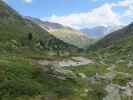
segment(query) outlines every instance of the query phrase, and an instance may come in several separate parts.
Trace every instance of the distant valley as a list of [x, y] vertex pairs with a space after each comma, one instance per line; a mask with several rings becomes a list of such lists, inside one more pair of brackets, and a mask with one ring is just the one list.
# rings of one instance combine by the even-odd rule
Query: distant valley
[[29, 17], [25, 17], [25, 18], [30, 20], [34, 22], [44, 29], [46, 30], [54, 36], [66, 42], [67, 43], [74, 45], [80, 48], [85, 48], [89, 46], [89, 45], [93, 43], [93, 38], [90, 38], [89, 35], [85, 34], [84, 33], [69, 27], [61, 25], [61, 24], [44, 21], [41, 21], [40, 19]]
[[[25, 17], [11, 7], [4, 1], [0, 0], [0, 100], [133, 100], [133, 23], [125, 26], [117, 25], [113, 27], [111, 26], [106, 27], [104, 26], [99, 26], [92, 28], [86, 28], [78, 30], [72, 28], [61, 24], [48, 21], [43, 21], [38, 18], [30, 17]], [[32, 1], [28, 1], [29, 6]], [[81, 18], [87, 14], [82, 14]], [[51, 9], [51, 3], [57, 1], [52, 1], [50, 4]], [[101, 14], [106, 13], [106, 10]], [[15, 2], [20, 0], [14, 0]], [[108, 8], [108, 5], [104, 6]], [[39, 12], [35, 12], [36, 14]]]
[[84, 28], [79, 30], [82, 32], [83, 32], [89, 36], [93, 38], [101, 38], [110, 33], [117, 30], [122, 28], [123, 27], [125, 26], [95, 26], [97, 27], [89, 28]]

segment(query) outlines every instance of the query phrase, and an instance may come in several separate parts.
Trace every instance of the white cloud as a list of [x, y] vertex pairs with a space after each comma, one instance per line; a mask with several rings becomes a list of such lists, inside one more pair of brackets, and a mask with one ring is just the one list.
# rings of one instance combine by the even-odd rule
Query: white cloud
[[32, 3], [33, 0], [24, 0], [25, 3]]
[[113, 6], [117, 6], [115, 7], [119, 6], [127, 8], [129, 8], [133, 7], [133, 0], [123, 0], [118, 2]]
[[3, 0], [1, 1], [7, 2], [7, 0]]
[[[32, 0], [21, 0], [24, 1], [26, 3], [32, 3], [34, 1]], [[3, 0], [1, 1], [7, 2], [7, 0]]]
[[[34, 1], [32, 0], [21, 0], [24, 1], [26, 3], [32, 3]], [[1, 1], [7, 2], [9, 0], [3, 0]]]
[[97, 8], [96, 8], [91, 11], [83, 13], [76, 13], [65, 16], [61, 16], [51, 15], [53, 16], [43, 18], [43, 20], [47, 20], [52, 22], [56, 22], [64, 25], [70, 26], [76, 28], [91, 27], [97, 26], [100, 25], [120, 25], [121, 23], [119, 19], [120, 16], [117, 13], [113, 12], [112, 7], [112, 6], [108, 4], [105, 4], [101, 6]]
[[121, 22], [122, 22], [126, 25], [131, 23], [132, 21], [133, 23], [133, 0], [120, 0], [122, 1], [118, 1], [118, 2], [113, 4], [112, 7], [117, 8], [118, 7], [122, 8], [120, 7], [124, 8], [123, 12], [120, 14], [120, 18]]
[[114, 7], [124, 7], [126, 9], [126, 13], [125, 14], [129, 16], [129, 12], [131, 14], [132, 13], [133, 15], [133, 0], [123, 0], [121, 1], [117, 2], [119, 3], [114, 4]]

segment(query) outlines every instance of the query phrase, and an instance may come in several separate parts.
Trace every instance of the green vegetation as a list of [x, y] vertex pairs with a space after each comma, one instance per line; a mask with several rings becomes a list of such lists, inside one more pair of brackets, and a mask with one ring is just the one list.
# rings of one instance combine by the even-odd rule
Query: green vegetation
[[91, 55], [95, 58], [101, 60], [105, 60], [105, 62], [114, 64], [119, 62], [120, 60], [124, 60], [125, 64], [126, 63], [133, 59], [132, 52], [133, 54], [133, 45], [132, 47], [133, 41], [133, 24], [130, 24], [130, 25], [122, 29], [112, 33], [112, 34], [107, 35], [107, 36], [100, 40], [95, 44], [91, 46], [90, 45], [89, 51], [90, 57]]
[[118, 64], [115, 70], [119, 72], [127, 73], [133, 75], [133, 67], [129, 66], [127, 65], [129, 64], [124, 64], [126, 63], [122, 64]]
[[63, 28], [61, 29], [56, 29], [52, 32], [50, 33], [52, 34], [58, 38], [70, 44], [72, 44], [78, 47], [83, 48], [87, 48], [93, 41], [93, 40], [88, 38], [87, 36], [85, 37], [84, 35], [77, 31], [72, 30], [72, 29]]
[[66, 43], [61, 40], [58, 39], [51, 35], [45, 30], [40, 27], [29, 20], [23, 19], [20, 15], [7, 5], [1, 1], [0, 2], [0, 52], [19, 52], [22, 50], [26, 50], [38, 52], [43, 51], [50, 51], [55, 53], [56, 51], [57, 55], [60, 55], [60, 53], [73, 52], [74, 52], [81, 50], [72, 45], [70, 45]]
[[113, 78], [113, 82], [114, 84], [118, 84], [122, 86], [126, 86], [127, 82], [130, 82], [132, 80], [132, 76], [126, 75], [123, 73], [118, 73], [114, 79]]
[[[95, 84], [90, 82], [86, 80], [83, 80], [79, 78], [75, 79], [68, 78], [65, 80], [59, 79], [61, 78], [56, 77], [56, 73], [50, 70], [46, 71], [45, 68], [49, 67], [47, 66], [43, 66], [35, 65], [32, 63], [32, 59], [30, 58], [19, 56], [7, 54], [8, 55], [1, 55], [0, 58], [0, 99], [3, 100], [44, 100], [47, 98], [51, 98], [55, 100], [89, 100], [87, 99], [89, 96], [90, 100], [102, 100], [100, 99], [104, 96], [105, 92], [103, 89], [102, 91], [100, 90], [104, 88], [104, 85], [101, 84], [105, 84], [100, 81], [95, 83]], [[80, 66], [78, 70], [73, 68], [73, 70], [72, 68], [73, 73], [78, 74], [78, 72], [88, 75], [91, 73], [91, 75], [97, 71], [98, 70], [94, 67], [94, 70], [92, 66], [94, 66], [96, 65], [85, 65], [83, 70], [80, 71]], [[103, 67], [103, 71], [104, 73], [104, 68], [107, 68], [105, 67], [107, 66]], [[90, 91], [85, 91], [85, 89], [89, 90]], [[96, 85], [97, 87], [94, 86]], [[87, 69], [88, 67], [88, 71]]]
[[[119, 34], [115, 35], [114, 33], [109, 35], [99, 42], [93, 46], [89, 48], [89, 53], [84, 54], [87, 58], [93, 59], [94, 63], [92, 64], [85, 65], [73, 67], [63, 68], [59, 69], [53, 68], [56, 66], [50, 65], [44, 66], [34, 62], [35, 61], [46, 59], [49, 60], [62, 60], [63, 58], [67, 59], [71, 59], [70, 56], [78, 55], [83, 56], [83, 52], [80, 53], [81, 49], [77, 48], [79, 47], [81, 48], [87, 46], [83, 42], [79, 40], [81, 34], [75, 31], [76, 36], [72, 35], [73, 31], [72, 29], [60, 29], [56, 30], [54, 34], [59, 37], [55, 37], [31, 21], [22, 17], [10, 7], [1, 1], [0, 2], [0, 100], [101, 100], [107, 95], [107, 91], [104, 89], [111, 83], [122, 86], [126, 86], [128, 82], [132, 81], [133, 71], [132, 62], [133, 58], [132, 53], [133, 55], [133, 47], [132, 24], [122, 30], [116, 32]], [[63, 32], [69, 34], [66, 39], [66, 35], [62, 35]], [[57, 38], [64, 38], [63, 41]], [[88, 38], [85, 43], [89, 43]], [[123, 34], [126, 32], [128, 35]], [[75, 47], [74, 45], [79, 46]]]
[[90, 87], [87, 98], [85, 99], [88, 100], [102, 100], [103, 98], [104, 97], [105, 97], [107, 93], [106, 92], [104, 88], [106, 84], [105, 83], [100, 81], [96, 81], [95, 83], [91, 84], [90, 83]]
[[47, 72], [44, 72], [42, 68], [41, 69], [39, 65], [33, 65], [33, 60], [38, 59], [54, 59], [60, 56], [70, 55], [80, 51], [81, 50], [72, 45], [66, 43], [56, 38], [40, 27], [29, 20], [26, 20], [22, 17], [15, 11], [7, 5], [4, 2], [0, 1], [0, 100], [31, 100], [32, 98], [36, 100], [40, 98], [40, 100], [42, 100], [42, 98], [46, 99], [47, 97], [54, 98], [54, 100], [58, 100], [62, 98], [69, 97], [76, 95], [74, 91], [74, 89], [78, 86], [77, 83], [72, 80], [66, 80], [66, 81], [59, 79], [55, 77], [51, 74]]
[[[13, 56], [15, 57], [5, 57], [1, 58], [0, 63], [0, 98], [3, 100], [7, 99], [5, 98], [10, 98], [10, 100], [11, 100], [12, 97], [13, 100], [17, 97], [30, 96], [37, 96], [42, 95], [44, 96], [49, 94], [50, 93], [54, 94], [57, 97], [62, 97], [62, 98], [69, 95], [73, 95], [72, 93], [74, 86], [76, 87], [76, 83], [72, 82], [74, 81], [68, 80], [64, 81], [56, 78], [48, 73], [43, 72], [43, 70], [39, 67], [32, 65], [31, 60], [29, 59], [19, 57]], [[75, 85], [73, 85], [74, 83]]]
[[44, 29], [50, 32], [50, 34], [51, 34], [59, 39], [60, 39], [66, 42], [67, 43], [71, 44], [80, 48], [86, 49], [88, 46], [94, 42], [94, 39], [88, 37], [88, 36], [81, 32], [77, 30], [73, 29], [69, 27], [67, 27], [57, 23], [48, 22], [44, 22], [36, 18], [29, 17], [25, 17], [28, 19], [38, 24], [39, 25]]
[[69, 68], [77, 74], [82, 73], [83, 73], [89, 77], [93, 76], [97, 73], [101, 74], [101, 75], [105, 73], [106, 72], [108, 71], [106, 70], [109, 66], [102, 64], [88, 64], [90, 65], [79, 66], [75, 68], [76, 67], [71, 68]]

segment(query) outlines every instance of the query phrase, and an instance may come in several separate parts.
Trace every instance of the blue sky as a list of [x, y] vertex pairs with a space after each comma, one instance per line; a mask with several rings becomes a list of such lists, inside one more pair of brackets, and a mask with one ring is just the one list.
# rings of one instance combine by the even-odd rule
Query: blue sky
[[21, 14], [24, 16], [30, 16], [39, 18], [43, 20], [47, 20], [53, 22], [61, 23], [61, 24], [73, 27], [79, 29], [79, 28], [92, 27], [102, 25], [111, 26], [127, 24], [131, 23], [133, 20], [133, 16], [132, 18], [133, 12], [133, 0], [6, 0], [6, 2]]

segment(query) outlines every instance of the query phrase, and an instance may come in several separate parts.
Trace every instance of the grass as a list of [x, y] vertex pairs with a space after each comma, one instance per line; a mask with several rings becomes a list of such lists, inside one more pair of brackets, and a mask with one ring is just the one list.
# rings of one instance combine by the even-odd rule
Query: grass
[[[81, 79], [70, 79], [62, 80], [56, 77], [54, 72], [50, 72], [44, 71], [44, 67], [37, 65], [33, 65], [32, 60], [44, 59], [55, 60], [64, 58], [64, 57], [68, 58], [73, 55], [77, 54], [78, 48], [72, 45], [70, 45], [56, 38], [49, 34], [49, 33], [30, 21], [24, 19], [16, 12], [1, 1], [0, 2], [0, 14], [2, 14], [0, 17], [0, 75], [0, 100], [43, 100], [47, 99], [58, 100], [100, 100], [106, 95], [106, 91], [104, 90], [106, 86], [105, 82], [101, 80], [92, 82], [87, 80]], [[132, 75], [133, 72], [132, 67], [126, 69], [127, 62], [133, 59], [132, 55], [132, 50], [133, 50], [132, 46], [133, 40], [131, 36], [126, 39], [122, 40], [115, 45], [111, 45], [111, 47], [107, 48], [98, 49], [97, 52], [90, 53], [91, 57], [98, 63], [69, 68], [66, 70], [71, 70], [77, 77], [81, 73], [85, 74], [89, 78], [97, 73], [102, 74], [106, 73], [108, 68], [110, 64], [114, 63], [118, 66], [115, 70], [119, 72], [123, 72], [128, 73]], [[131, 76], [126, 76], [125, 74], [117, 73], [116, 77], [113, 79], [113, 83], [121, 85], [124, 85], [133, 78], [129, 77]], [[71, 38], [69, 42], [78, 44], [78, 46], [85, 46], [81, 42], [76, 39], [78, 38], [73, 36], [69, 38]], [[64, 30], [58, 30], [56, 33], [60, 36]], [[126, 61], [122, 64], [118, 64], [117, 63], [118, 60], [122, 60]], [[101, 60], [109, 65], [107, 65], [99, 63]], [[56, 53], [63, 53], [60, 57]], [[29, 39], [29, 33], [32, 34]], [[66, 57], [65, 53], [69, 53]], [[69, 34], [72, 34], [70, 30]]]
[[133, 75], [133, 67], [127, 67], [127, 64], [118, 64], [115, 70], [119, 72], [129, 73], [129, 74]]
[[15, 11], [7, 5], [4, 2], [0, 1], [0, 100], [23, 100], [30, 99], [41, 96], [42, 97], [49, 97], [47, 96], [53, 97], [58, 100], [62, 98], [69, 97], [76, 95], [76, 92], [73, 90], [78, 87], [77, 83], [71, 80], [61, 80], [46, 72], [44, 72], [42, 68], [38, 65], [34, 65], [32, 64], [32, 60], [37, 59], [53, 59], [57, 58], [61, 59], [58, 54], [63, 54], [61, 55], [60, 56], [68, 56], [71, 54], [77, 54], [74, 52], [78, 52], [81, 50], [76, 47], [72, 45], [66, 43], [58, 39], [51, 35], [46, 31], [37, 25], [30, 21], [25, 19]]
[[92, 76], [96, 74], [96, 73], [103, 74], [107, 71], [108, 70], [106, 70], [109, 66], [102, 64], [91, 64], [87, 65], [79, 66], [75, 68], [76, 67], [71, 68], [71, 70], [77, 74], [82, 73], [83, 73], [89, 77], [90, 76]]
[[126, 86], [128, 82], [130, 82], [132, 80], [132, 76], [130, 76], [120, 73], [119, 72], [113, 80], [113, 83], [116, 84], [123, 86]]
[[81, 50], [78, 48], [59, 39], [58, 39], [45, 30], [41, 28], [41, 27], [37, 25], [33, 22], [29, 20], [25, 19], [19, 14], [14, 10], [8, 6], [8, 5], [1, 1], [0, 2], [0, 38], [0, 52], [11, 52], [9, 53], [16, 52], [14, 53], [19, 52], [23, 50], [35, 51], [38, 53], [39, 52], [46, 51], [46, 54], [48, 50], [49, 51], [56, 53], [68, 53], [74, 51], [74, 52], [79, 51]]
[[44, 96], [51, 93], [55, 95], [59, 98], [63, 98], [70, 95], [74, 95], [74, 88], [76, 88], [77, 87], [73, 84], [77, 84], [72, 82], [74, 81], [68, 80], [64, 81], [56, 78], [52, 76], [47, 73], [43, 72], [42, 69], [38, 69], [38, 67], [32, 65], [31, 61], [32, 60], [23, 58], [17, 57], [12, 58], [14, 59], [7, 58], [5, 57], [0, 60], [0, 97], [2, 99], [10, 97], [10, 98], [14, 98], [13, 100], [18, 97], [27, 96], [37, 96], [42, 95]]
[[[3, 100], [42, 100], [42, 97], [44, 100], [47, 98], [51, 98], [55, 100], [89, 100], [86, 98], [90, 98], [90, 100], [100, 100], [101, 97], [103, 97], [104, 91], [98, 92], [98, 88], [99, 89], [105, 88], [104, 87], [100, 81], [94, 84], [86, 80], [80, 80], [78, 79], [74, 80], [70, 79], [64, 80], [59, 79], [53, 76], [52, 71], [51, 74], [49, 72], [45, 72], [41, 66], [33, 65], [32, 62], [32, 58], [25, 56], [21, 56], [17, 54], [1, 54], [0, 57], [0, 99]], [[94, 75], [97, 71], [97, 66], [101, 66], [100, 71], [102, 73], [103, 73], [107, 70], [104, 70], [109, 66], [104, 66], [100, 64], [94, 65], [93, 64], [91, 65], [81, 66], [74, 68], [68, 70], [72, 70], [75, 74], [81, 73], [85, 73], [87, 75]], [[84, 90], [87, 89], [92, 90], [96, 84], [97, 88], [96, 86], [95, 91], [88, 91], [90, 92], [86, 93], [86, 96], [81, 96], [85, 93]], [[101, 96], [98, 97], [96, 96], [97, 94]]]
[[72, 44], [80, 48], [86, 48], [92, 43], [92, 39], [86, 38], [88, 37], [84, 38], [86, 37], [81, 37], [83, 34], [79, 32], [74, 31], [74, 30], [69, 29], [65, 28], [67, 29], [63, 28], [65, 29], [57, 29], [54, 31], [50, 33], [52, 34], [56, 37], [66, 42], [67, 43]]

